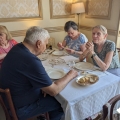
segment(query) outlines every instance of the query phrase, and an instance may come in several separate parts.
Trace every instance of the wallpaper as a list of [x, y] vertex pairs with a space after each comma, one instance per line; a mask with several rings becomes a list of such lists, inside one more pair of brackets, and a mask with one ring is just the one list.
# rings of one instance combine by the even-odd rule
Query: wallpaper
[[38, 0], [0, 0], [0, 18], [10, 18], [25, 17], [38, 17], [39, 15], [38, 4]]
[[52, 0], [53, 8], [53, 16], [56, 15], [69, 15], [71, 11], [71, 4], [73, 0]]
[[88, 15], [94, 15], [107, 16], [109, 11], [109, 0], [90, 0], [88, 6]]

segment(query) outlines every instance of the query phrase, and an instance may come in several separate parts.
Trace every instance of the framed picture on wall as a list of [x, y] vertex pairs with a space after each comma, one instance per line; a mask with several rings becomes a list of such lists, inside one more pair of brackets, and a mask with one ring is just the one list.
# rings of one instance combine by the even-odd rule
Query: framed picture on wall
[[71, 15], [71, 5], [73, 0], [49, 0], [50, 6], [50, 18], [53, 19], [67, 18], [71, 18], [76, 16], [75, 15]]
[[85, 17], [87, 18], [91, 18], [106, 19], [110, 19], [111, 9], [112, 4], [112, 0], [86, 0], [86, 13]]
[[42, 19], [42, 5], [41, 1], [43, 0], [21, 0], [23, 1], [19, 0], [8, 0], [10, 1], [4, 0], [5, 1], [1, 0], [0, 1], [0, 22], [16, 21], [22, 20], [33, 19]]

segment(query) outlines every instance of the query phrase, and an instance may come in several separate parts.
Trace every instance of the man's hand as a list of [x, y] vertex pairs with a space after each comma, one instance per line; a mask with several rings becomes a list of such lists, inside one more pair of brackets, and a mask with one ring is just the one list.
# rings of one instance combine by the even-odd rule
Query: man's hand
[[73, 69], [71, 70], [66, 74], [70, 77], [70, 79], [76, 78], [74, 77], [78, 76], [78, 72], [76, 70]]

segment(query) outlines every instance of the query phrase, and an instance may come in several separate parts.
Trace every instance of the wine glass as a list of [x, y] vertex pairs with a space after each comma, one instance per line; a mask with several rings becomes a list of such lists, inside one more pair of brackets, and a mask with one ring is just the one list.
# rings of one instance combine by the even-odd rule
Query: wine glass
[[74, 61], [69, 61], [68, 64], [70, 68], [70, 69], [74, 69], [75, 63]]

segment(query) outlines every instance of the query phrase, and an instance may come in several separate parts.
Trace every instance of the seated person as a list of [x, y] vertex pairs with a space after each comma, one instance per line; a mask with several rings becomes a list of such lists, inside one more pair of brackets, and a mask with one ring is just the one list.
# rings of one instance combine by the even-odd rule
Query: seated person
[[1, 69], [1, 65], [4, 58], [13, 46], [17, 44], [17, 43], [14, 39], [13, 40], [11, 35], [5, 26], [0, 25], [0, 67]]
[[[85, 44], [88, 40], [84, 34], [79, 32], [78, 30], [78, 26], [75, 22], [71, 21], [70, 21], [66, 22], [66, 23], [64, 27], [65, 33], [66, 31], [68, 35], [65, 37], [63, 42], [61, 44], [60, 42], [56, 45], [60, 48], [58, 49], [65, 49], [70, 54], [76, 57], [79, 57], [80, 53], [81, 55], [85, 49]], [[65, 47], [67, 46], [69, 48], [66, 48]]]
[[[41, 54], [45, 51], [46, 47], [46, 44], [48, 44], [49, 35], [48, 31], [43, 29], [36, 26], [33, 26], [27, 30], [25, 38], [23, 42], [18, 44], [11, 49], [5, 58], [2, 64], [0, 74], [0, 83], [2, 89], [8, 88], [10, 89], [13, 102], [16, 109], [17, 117], [18, 115], [19, 120], [25, 120], [29, 118], [40, 114], [45, 112], [49, 112], [49, 114], [50, 120], [60, 120], [61, 116], [63, 115], [63, 111], [59, 102], [54, 98], [59, 92], [63, 90], [68, 83], [69, 82], [75, 77], [77, 76], [77, 71], [73, 70], [69, 71], [64, 77], [54, 82], [50, 79], [43, 66], [40, 60], [37, 56]], [[44, 94], [41, 94], [43, 90]]]
[[116, 49], [115, 43], [113, 41], [107, 40], [107, 30], [103, 25], [99, 25], [92, 28], [92, 40], [91, 42], [87, 42], [86, 44], [86, 48], [87, 48], [82, 55], [81, 57], [80, 55], [80, 61], [82, 61], [86, 56], [90, 55], [94, 64], [95, 65], [101, 68], [101, 70], [105, 71], [109, 69], [112, 69], [119, 68], [120, 64], [119, 66], [119, 60], [118, 51]]

